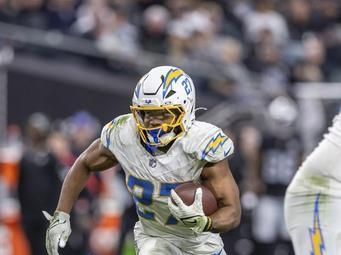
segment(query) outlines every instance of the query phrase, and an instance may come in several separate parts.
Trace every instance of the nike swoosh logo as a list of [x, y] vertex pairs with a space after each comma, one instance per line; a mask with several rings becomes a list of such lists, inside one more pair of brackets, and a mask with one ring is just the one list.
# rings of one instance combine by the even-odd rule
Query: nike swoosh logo
[[193, 225], [197, 224], [197, 220], [195, 219], [185, 219], [187, 220], [183, 220], [184, 224], [195, 224]]
[[66, 220], [65, 220], [62, 222], [61, 223], [58, 219], [58, 221], [54, 222], [50, 225], [49, 229], [51, 229], [56, 226], [62, 224], [66, 223]]

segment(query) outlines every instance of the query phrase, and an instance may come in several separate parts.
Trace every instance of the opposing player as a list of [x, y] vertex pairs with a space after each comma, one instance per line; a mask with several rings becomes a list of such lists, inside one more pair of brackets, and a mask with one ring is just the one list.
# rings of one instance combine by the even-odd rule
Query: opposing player
[[[233, 142], [216, 126], [195, 120], [195, 89], [190, 77], [179, 68], [168, 66], [160, 66], [153, 69], [140, 79], [134, 92], [131, 109], [132, 113], [117, 117], [103, 128], [101, 138], [95, 141], [80, 156], [70, 170], [64, 182], [57, 208], [53, 216], [44, 213], [50, 222], [46, 237], [46, 245], [49, 255], [58, 255], [58, 246], [64, 247], [71, 232], [69, 220], [69, 214], [73, 204], [91, 172], [105, 170], [120, 162], [126, 174], [126, 184], [135, 201], [139, 218], [134, 230], [137, 254], [144, 255], [161, 254], [165, 255], [196, 254], [226, 254], [223, 248], [223, 244], [218, 232], [229, 231], [239, 224], [241, 214], [238, 188], [232, 176], [226, 159], [233, 151]], [[218, 209], [213, 215], [205, 216], [201, 199], [203, 190], [197, 189], [195, 199], [192, 205], [186, 206], [173, 190], [178, 184], [191, 181], [203, 184], [211, 190], [218, 203]], [[170, 195], [176, 203], [171, 201]]]
[[334, 119], [334, 123], [315, 150], [310, 154], [299, 169], [296, 175], [287, 189], [285, 201], [285, 213], [286, 223], [292, 240], [294, 245], [295, 254], [320, 255], [341, 255], [341, 220], [340, 216], [341, 208], [341, 111]]

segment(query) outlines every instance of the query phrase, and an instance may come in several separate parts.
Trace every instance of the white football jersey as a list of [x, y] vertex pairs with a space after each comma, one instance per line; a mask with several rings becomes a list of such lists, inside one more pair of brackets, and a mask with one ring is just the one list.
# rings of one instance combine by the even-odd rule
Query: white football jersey
[[171, 216], [167, 203], [168, 198], [170, 194], [170, 190], [175, 188], [178, 184], [191, 181], [200, 182], [200, 176], [204, 165], [208, 162], [218, 162], [232, 154], [234, 149], [232, 141], [220, 129], [213, 125], [203, 122], [195, 121], [193, 125], [185, 135], [175, 141], [167, 152], [161, 155], [153, 156], [147, 151], [141, 143], [136, 127], [135, 120], [131, 114], [127, 114], [118, 117], [109, 123], [102, 129], [101, 140], [104, 146], [112, 152], [124, 170], [126, 175], [126, 184], [133, 197], [137, 207], [137, 212], [145, 234], [154, 236], [173, 237], [180, 237], [188, 240], [187, 246], [196, 242], [196, 245], [203, 244], [204, 240], [217, 234], [206, 232], [198, 236], [188, 228]]

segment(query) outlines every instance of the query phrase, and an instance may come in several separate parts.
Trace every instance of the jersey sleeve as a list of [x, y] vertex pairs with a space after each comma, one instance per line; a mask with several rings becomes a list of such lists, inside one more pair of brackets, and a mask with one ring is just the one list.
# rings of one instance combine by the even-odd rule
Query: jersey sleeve
[[105, 125], [102, 130], [101, 135], [101, 141], [104, 146], [105, 147], [113, 152], [114, 152], [115, 147], [114, 149], [115, 145], [119, 140], [119, 133], [121, 130], [124, 123], [128, 120], [129, 116], [130, 115], [123, 115], [114, 119]]
[[192, 150], [196, 158], [203, 161], [214, 163], [218, 162], [226, 158], [234, 152], [234, 146], [232, 140], [219, 128], [213, 125], [207, 125], [196, 134], [195, 142], [192, 145]]

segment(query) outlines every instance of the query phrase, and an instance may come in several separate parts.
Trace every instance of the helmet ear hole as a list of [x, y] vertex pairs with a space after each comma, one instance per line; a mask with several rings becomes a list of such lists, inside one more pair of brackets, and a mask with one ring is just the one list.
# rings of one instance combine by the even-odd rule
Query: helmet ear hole
[[183, 102], [185, 105], [187, 101], [185, 100]]

